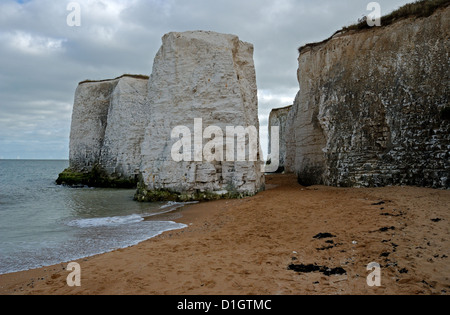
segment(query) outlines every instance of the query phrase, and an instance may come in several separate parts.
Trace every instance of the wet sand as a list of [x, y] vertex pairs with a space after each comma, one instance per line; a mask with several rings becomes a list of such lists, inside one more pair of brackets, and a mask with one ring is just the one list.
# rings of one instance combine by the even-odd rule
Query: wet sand
[[[240, 200], [224, 200], [187, 206], [181, 213], [172, 215], [174, 220], [189, 225], [187, 229], [168, 232], [136, 246], [77, 261], [81, 267], [81, 287], [70, 288], [65, 281], [69, 273], [66, 264], [0, 276], [0, 294], [22, 294], [145, 295], [232, 295], [389, 294], [399, 295], [414, 294], [450, 294], [450, 191], [410, 187], [392, 187], [372, 189], [356, 189], [315, 186], [306, 188], [298, 185], [292, 175], [273, 175], [266, 178], [268, 190], [253, 197]], [[381, 266], [381, 287], [369, 287], [367, 266], [374, 261]]]

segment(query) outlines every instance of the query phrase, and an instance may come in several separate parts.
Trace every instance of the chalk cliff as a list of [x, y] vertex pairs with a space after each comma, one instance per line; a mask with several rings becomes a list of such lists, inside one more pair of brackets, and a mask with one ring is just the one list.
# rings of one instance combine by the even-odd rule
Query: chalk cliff
[[102, 187], [131, 187], [136, 186], [141, 160], [141, 154], [140, 150], [145, 130], [149, 120], [146, 101], [148, 82], [148, 78], [144, 76], [136, 76], [126, 75], [112, 80], [96, 81], [88, 81], [80, 83], [76, 91], [72, 117], [70, 141], [70, 168], [62, 173], [57, 181], [60, 184], [78, 184]]
[[290, 136], [286, 134], [286, 127], [289, 114], [292, 108], [292, 105], [283, 108], [273, 109], [270, 114], [269, 119], [269, 152], [271, 152], [272, 127], [279, 127], [279, 166], [277, 172], [281, 173], [285, 171], [286, 149], [286, 138]]
[[298, 75], [300, 89], [286, 126], [287, 142], [286, 165], [287, 169], [298, 174], [300, 183], [308, 185], [321, 184], [340, 186], [364, 186], [413, 185], [438, 188], [450, 188], [450, 124], [449, 120], [450, 72], [449, 44], [450, 30], [450, 7], [438, 9], [430, 17], [401, 19], [389, 25], [365, 30], [341, 32], [325, 42], [305, 46], [300, 49]]
[[[260, 155], [257, 90], [252, 45], [241, 41], [237, 36], [198, 31], [181, 33], [169, 33], [163, 37], [163, 44], [155, 59], [151, 77], [126, 75], [112, 80], [81, 82], [77, 88], [73, 112], [70, 141], [70, 167], [59, 176], [57, 184], [86, 185], [97, 187], [133, 187], [139, 183], [135, 199], [142, 201], [174, 200], [179, 201], [242, 197], [255, 194], [264, 188], [264, 177]], [[187, 134], [174, 133], [180, 125]], [[179, 154], [183, 157], [180, 161], [175, 155]], [[182, 141], [183, 146], [175, 148]]]
[[[237, 36], [199, 31], [195, 32], [171, 33], [164, 36], [162, 46], [155, 58], [149, 85], [148, 107], [150, 111], [150, 121], [146, 129], [142, 150], [141, 180], [136, 199], [143, 201], [166, 200], [193, 200], [254, 195], [264, 187], [264, 177], [262, 172], [259, 150], [256, 161], [250, 161], [248, 151], [245, 161], [231, 161], [226, 158], [227, 143], [226, 132], [228, 126], [254, 127], [259, 132], [257, 89], [252, 45], [241, 41]], [[184, 126], [193, 136], [183, 138], [188, 141], [194, 140], [194, 132], [199, 131], [201, 139], [198, 143], [191, 142], [179, 151], [187, 154], [188, 158], [180, 162], [174, 160], [171, 152], [176, 142], [181, 140], [178, 133], [173, 139], [171, 132], [178, 126]], [[213, 161], [206, 160], [203, 149], [214, 138], [219, 144], [209, 151], [218, 157]], [[221, 132], [201, 138], [204, 130], [215, 125]], [[194, 125], [195, 119], [201, 119], [202, 126], [196, 129]], [[256, 144], [259, 149], [259, 139], [256, 135]]]

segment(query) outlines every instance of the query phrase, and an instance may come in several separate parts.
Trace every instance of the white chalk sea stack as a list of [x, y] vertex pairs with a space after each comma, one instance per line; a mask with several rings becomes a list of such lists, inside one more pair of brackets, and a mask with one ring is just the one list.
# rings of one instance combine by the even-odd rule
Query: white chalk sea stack
[[[226, 127], [241, 126], [245, 128], [254, 126], [259, 132], [258, 107], [256, 77], [253, 56], [253, 45], [240, 41], [237, 36], [201, 31], [174, 33], [167, 34], [162, 38], [163, 43], [154, 60], [153, 71], [149, 81], [147, 106], [149, 113], [149, 122], [146, 128], [141, 150], [141, 180], [135, 199], [142, 201], [173, 200], [183, 201], [247, 196], [256, 194], [264, 188], [264, 175], [261, 169], [262, 162], [259, 153], [259, 137], [257, 137], [258, 156], [255, 162], [248, 158], [244, 161], [228, 160], [226, 156]], [[218, 154], [223, 148], [223, 159], [219, 158], [213, 161], [206, 160], [205, 156], [195, 160], [194, 150], [194, 119], [202, 121], [201, 134], [211, 125], [224, 132], [205, 137], [200, 143], [203, 148], [213, 139], [223, 143], [223, 147], [215, 146], [211, 153]], [[172, 131], [178, 126], [185, 126], [192, 134], [192, 146], [184, 149], [190, 151], [193, 160], [174, 161], [172, 154], [174, 144], [182, 138], [172, 137]]]
[[84, 184], [103, 187], [123, 187], [134, 186], [138, 177], [141, 160], [141, 144], [144, 136], [144, 132], [149, 120], [146, 100], [148, 83], [148, 77], [126, 75], [112, 80], [81, 82], [76, 90], [72, 118], [70, 141], [70, 168], [62, 173], [58, 181], [63, 184]]
[[281, 173], [285, 171], [286, 151], [286, 138], [291, 137], [291, 135], [286, 133], [286, 128], [289, 114], [292, 109], [292, 105], [282, 108], [273, 109], [269, 116], [269, 152], [272, 152], [272, 146], [271, 142], [272, 136], [272, 127], [279, 127], [279, 159], [278, 170], [276, 170], [276, 173]]

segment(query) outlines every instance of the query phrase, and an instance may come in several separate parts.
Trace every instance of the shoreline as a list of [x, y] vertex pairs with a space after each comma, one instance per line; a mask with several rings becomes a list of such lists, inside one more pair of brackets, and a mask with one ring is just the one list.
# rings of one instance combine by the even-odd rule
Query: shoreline
[[[146, 222], [165, 223], [168, 225], [164, 228], [156, 229], [151, 235], [137, 239], [127, 239], [119, 241], [115, 240], [115, 245], [99, 247], [96, 247], [88, 253], [79, 254], [70, 253], [65, 255], [59, 259], [53, 258], [45, 260], [47, 262], [39, 261], [28, 262], [26, 266], [16, 267], [13, 271], [10, 266], [9, 270], [0, 271], [0, 276], [41, 269], [46, 267], [67, 264], [74, 261], [78, 261], [123, 249], [132, 247], [168, 232], [180, 230], [186, 228], [186, 225], [174, 221], [171, 219], [180, 217], [180, 213], [184, 207], [188, 206], [190, 204], [175, 203], [177, 204], [168, 204], [160, 208], [160, 213], [148, 214], [148, 216], [136, 214], [101, 218], [81, 219], [74, 219], [63, 224], [69, 226], [83, 227], [83, 225], [79, 226], [77, 221], [91, 220], [114, 219], [129, 218], [134, 216], [142, 220], [142, 223]], [[93, 229], [97, 228], [96, 223], [87, 229]], [[56, 250], [56, 248], [52, 249], [42, 249], [50, 252]], [[172, 225], [184, 225], [180, 227], [176, 226], [169, 227]], [[131, 223], [138, 223], [137, 221]], [[125, 223], [123, 226], [127, 226]]]
[[[78, 258], [72, 261], [82, 263], [98, 257], [136, 247], [144, 243], [152, 241], [161, 237], [164, 238], [164, 234], [181, 232], [194, 224], [193, 222], [197, 222], [203, 218], [218, 211], [219, 207], [222, 203], [228, 204], [229, 202], [238, 201], [238, 199], [232, 199], [230, 200], [221, 200], [198, 202], [189, 202], [184, 205], [165, 212], [150, 216], [144, 218], [144, 221], [164, 221], [177, 223], [186, 225], [182, 228], [173, 230], [163, 231], [147, 240], [143, 241], [138, 244], [94, 255]], [[12, 295], [33, 294], [24, 289], [25, 285], [29, 289], [34, 289], [34, 282], [37, 281], [46, 279], [45, 275], [48, 275], [53, 272], [61, 272], [69, 274], [69, 271], [66, 271], [66, 266], [72, 262], [66, 261], [57, 264], [24, 270], [0, 274], [0, 295]], [[213, 202], [217, 204], [212, 211], [210, 207]], [[49, 278], [57, 278], [54, 274]], [[11, 285], [18, 288], [12, 289]], [[37, 293], [45, 295], [48, 293]], [[24, 285], [18, 285], [22, 283], [23, 281]], [[29, 278], [29, 281], [25, 280]]]
[[[222, 295], [373, 294], [450, 294], [450, 267], [448, 263], [450, 247], [450, 215], [448, 207], [450, 203], [450, 191], [411, 187], [361, 188], [303, 187], [297, 184], [295, 177], [290, 175], [267, 175], [267, 190], [253, 197], [236, 200], [223, 200], [187, 205], [183, 209], [167, 215], [171, 221], [188, 225], [183, 229], [170, 231], [131, 247], [78, 260], [81, 267], [81, 287], [69, 288], [66, 283], [67, 263], [0, 276], [0, 295], [51, 295], [126, 295], [130, 294], [175, 295]], [[368, 287], [366, 278], [369, 274], [366, 266], [372, 262], [381, 264], [382, 287]], [[303, 265], [325, 266], [329, 270], [340, 268], [346, 273], [327, 275], [319, 271], [299, 273], [289, 268]], [[314, 238], [314, 236], [330, 234], [329, 238]]]

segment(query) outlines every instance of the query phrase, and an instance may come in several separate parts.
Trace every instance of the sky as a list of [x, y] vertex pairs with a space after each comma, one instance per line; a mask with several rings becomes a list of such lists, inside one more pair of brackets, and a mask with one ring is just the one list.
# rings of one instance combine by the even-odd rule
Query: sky
[[[71, 118], [75, 90], [79, 82], [88, 79], [92, 80], [111, 79], [126, 73], [150, 75], [154, 58], [161, 45], [161, 38], [165, 33], [201, 30], [238, 35], [241, 40], [254, 44], [254, 57], [257, 77], [261, 141], [265, 154], [267, 149], [268, 117], [272, 109], [291, 105], [299, 89], [297, 80], [298, 48], [305, 44], [324, 40], [343, 27], [353, 24], [364, 15], [372, 13], [366, 9], [370, 1], [363, 0], [128, 0], [0, 0], [0, 159], [68, 159]], [[72, 12], [66, 9], [70, 2], [79, 3], [81, 26], [68, 26], [67, 17]], [[379, 0], [383, 16], [413, 0]]]

